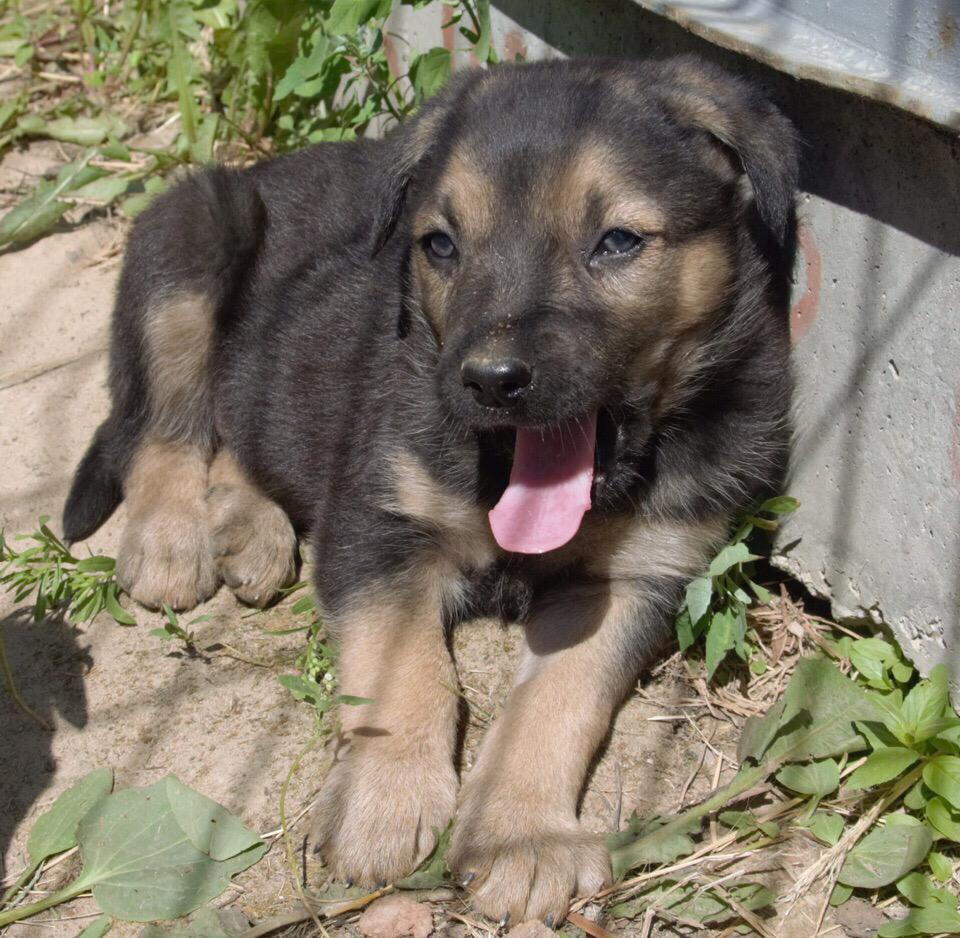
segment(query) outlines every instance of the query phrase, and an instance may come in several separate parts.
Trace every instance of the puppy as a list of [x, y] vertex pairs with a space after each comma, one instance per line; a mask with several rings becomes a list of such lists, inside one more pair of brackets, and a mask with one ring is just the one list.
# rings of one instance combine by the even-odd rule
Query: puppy
[[[116, 299], [110, 373], [113, 405], [76, 474], [63, 519], [67, 539], [85, 539], [125, 500], [128, 520], [116, 568], [123, 589], [145, 606], [192, 607], [225, 583], [245, 602], [263, 606], [294, 576], [296, 537], [308, 536], [316, 563], [315, 586], [325, 621], [340, 645], [340, 689], [374, 702], [341, 713], [343, 734], [316, 816], [315, 840], [333, 875], [371, 885], [410, 873], [456, 813], [448, 861], [480, 910], [495, 919], [563, 918], [571, 895], [594, 892], [610, 875], [602, 840], [580, 828], [576, 809], [589, 764], [640, 670], [669, 640], [681, 592], [723, 543], [736, 512], [776, 487], [785, 467], [789, 434], [788, 298], [798, 149], [791, 124], [749, 85], [694, 59], [553, 62], [467, 71], [386, 140], [321, 145], [241, 171], [216, 168], [196, 174], [161, 197], [133, 226]], [[522, 621], [527, 645], [512, 690], [461, 788], [454, 768], [458, 710], [448, 629], [478, 613]]]

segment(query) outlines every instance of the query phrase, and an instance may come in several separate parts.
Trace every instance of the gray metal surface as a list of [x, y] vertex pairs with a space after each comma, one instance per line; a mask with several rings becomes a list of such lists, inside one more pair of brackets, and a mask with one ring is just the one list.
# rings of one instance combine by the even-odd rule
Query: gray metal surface
[[[960, 334], [960, 140], [956, 135], [878, 101], [796, 78], [709, 43], [629, 0], [495, 0], [494, 43], [502, 58], [592, 54], [660, 57], [677, 52], [696, 52], [760, 84], [795, 122], [804, 140], [800, 244], [792, 320], [798, 390], [794, 470], [789, 489], [803, 504], [780, 538], [776, 562], [831, 602], [837, 615], [862, 617], [888, 625], [923, 672], [941, 660], [952, 670], [954, 691], [960, 690]], [[438, 42], [440, 22], [419, 21], [417, 42]]]
[[960, 128], [960, 0], [775, 0], [636, 0], [640, 5], [669, 18], [711, 42], [748, 55], [798, 77], [812, 79], [897, 106], [954, 129]]

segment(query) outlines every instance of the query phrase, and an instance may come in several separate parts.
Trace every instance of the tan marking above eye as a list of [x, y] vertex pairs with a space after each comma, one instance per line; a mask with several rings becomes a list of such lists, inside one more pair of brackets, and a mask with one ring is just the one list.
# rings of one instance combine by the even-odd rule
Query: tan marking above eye
[[[419, 238], [436, 229], [447, 231], [455, 227], [462, 240], [480, 241], [490, 235], [493, 230], [495, 222], [493, 207], [495, 192], [493, 181], [478, 170], [467, 154], [456, 149], [451, 155], [435, 188], [435, 195], [414, 220], [414, 230]], [[448, 204], [453, 218], [448, 219], [438, 206]]]
[[592, 201], [600, 199], [607, 224], [598, 236], [613, 228], [624, 227], [643, 234], [663, 232], [666, 225], [666, 215], [660, 203], [648, 194], [629, 188], [621, 167], [622, 159], [609, 145], [593, 140], [576, 149], [558, 172], [544, 177], [538, 199], [542, 220], [560, 233], [582, 232], [585, 212]]

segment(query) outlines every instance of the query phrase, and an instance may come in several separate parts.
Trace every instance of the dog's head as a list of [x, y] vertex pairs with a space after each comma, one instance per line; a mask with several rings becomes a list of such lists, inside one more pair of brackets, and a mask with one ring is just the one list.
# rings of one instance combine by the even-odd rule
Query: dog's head
[[658, 63], [554, 62], [477, 71], [461, 77], [396, 137], [396, 171], [388, 180], [375, 242], [382, 247], [402, 216], [410, 242], [408, 305], [431, 325], [439, 347], [437, 387], [444, 408], [455, 421], [474, 430], [517, 428], [514, 472], [579, 474], [580, 484], [616, 487], [617, 464], [679, 399], [693, 377], [717, 319], [728, 310], [737, 275], [738, 237], [757, 216], [775, 243], [788, 233], [797, 171], [796, 148], [792, 126], [754, 90], [720, 71], [687, 58]]

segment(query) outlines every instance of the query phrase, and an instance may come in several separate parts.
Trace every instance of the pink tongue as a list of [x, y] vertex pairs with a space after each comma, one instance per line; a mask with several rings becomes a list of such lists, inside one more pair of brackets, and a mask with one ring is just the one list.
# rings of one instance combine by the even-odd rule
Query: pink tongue
[[574, 537], [590, 504], [590, 495], [593, 478], [596, 419], [595, 413], [588, 418], [543, 430], [517, 429], [513, 464], [509, 483], [501, 499], [489, 514], [491, 529], [498, 544], [505, 550], [518, 553], [539, 554], [561, 547]]

